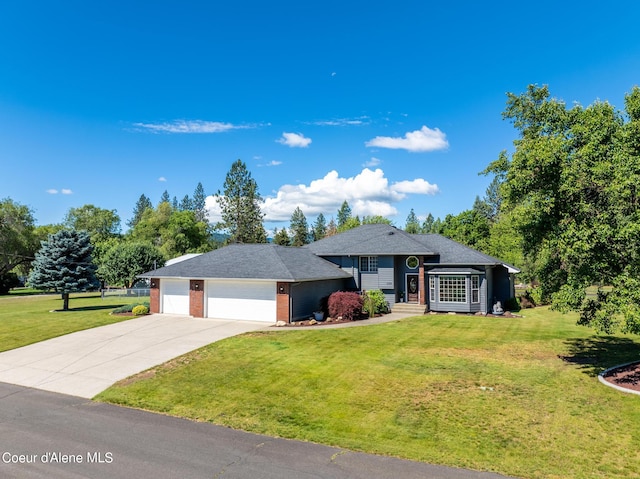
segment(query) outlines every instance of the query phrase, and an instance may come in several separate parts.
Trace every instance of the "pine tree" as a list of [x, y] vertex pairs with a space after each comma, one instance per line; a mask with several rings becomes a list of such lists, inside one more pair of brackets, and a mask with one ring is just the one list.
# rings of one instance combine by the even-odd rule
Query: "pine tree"
[[428, 234], [429, 233], [434, 233], [434, 224], [435, 220], [432, 214], [428, 212], [427, 218], [426, 216], [425, 220], [422, 225], [422, 233]]
[[416, 234], [420, 232], [420, 225], [417, 217], [413, 208], [412, 208], [406, 220], [406, 224], [405, 229], [406, 232], [412, 234]]
[[181, 201], [179, 205], [179, 211], [192, 211], [193, 209], [193, 203], [189, 196], [190, 195], [185, 195]]
[[278, 231], [277, 228], [274, 231], [274, 235], [273, 242], [278, 245], [285, 246], [289, 246], [291, 242], [290, 238], [287, 232], [286, 228], [282, 228], [282, 229]]
[[153, 206], [150, 199], [143, 194], [142, 194], [138, 200], [134, 208], [133, 213], [133, 217], [126, 224], [131, 228], [135, 227], [135, 226], [140, 220], [145, 210], [149, 208], [153, 208]]
[[165, 190], [162, 195], [160, 201], [160, 203], [165, 203], [163, 202], [170, 203], [170, 198], [169, 194], [167, 190]]
[[49, 235], [47, 240], [41, 243], [41, 248], [36, 254], [29, 277], [29, 284], [36, 289], [51, 290], [62, 294], [63, 304], [63, 310], [69, 310], [69, 293], [85, 291], [99, 287], [99, 283], [95, 275], [96, 267], [92, 260], [93, 247], [90, 242], [90, 236], [84, 231], [62, 230], [57, 233]]
[[291, 241], [292, 246], [302, 246], [309, 243], [309, 230], [307, 221], [305, 216], [300, 208], [297, 206], [292, 215], [291, 219], [290, 228], [293, 235]]
[[337, 224], [338, 230], [346, 224], [348, 220], [352, 217], [352, 212], [350, 207], [347, 201], [345, 200], [338, 211], [337, 216]]
[[317, 241], [323, 238], [327, 235], [327, 228], [326, 221], [324, 216], [321, 212], [317, 217], [315, 222], [312, 228], [312, 233], [313, 241]]
[[228, 242], [255, 243], [267, 243], [267, 237], [262, 222], [263, 216], [259, 204], [261, 200], [256, 182], [248, 171], [244, 162], [237, 160], [232, 166], [226, 177], [224, 184], [224, 191], [216, 193], [216, 197], [221, 209], [222, 221], [221, 226], [227, 230], [230, 236]]
[[193, 195], [192, 206], [194, 213], [195, 211], [197, 221], [203, 222], [207, 222], [206, 200], [206, 196], [205, 191], [201, 182], [199, 182], [195, 190]]

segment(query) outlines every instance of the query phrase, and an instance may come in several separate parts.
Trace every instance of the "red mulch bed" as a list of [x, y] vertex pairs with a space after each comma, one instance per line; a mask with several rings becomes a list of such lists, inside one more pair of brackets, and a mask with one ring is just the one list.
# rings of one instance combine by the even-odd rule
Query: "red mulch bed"
[[603, 377], [606, 381], [617, 386], [627, 389], [640, 392], [640, 362], [616, 368], [606, 373]]

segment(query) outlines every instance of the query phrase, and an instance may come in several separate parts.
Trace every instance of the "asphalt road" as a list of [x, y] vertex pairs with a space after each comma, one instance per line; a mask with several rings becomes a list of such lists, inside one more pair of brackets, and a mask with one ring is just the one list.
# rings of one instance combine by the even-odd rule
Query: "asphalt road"
[[505, 478], [499, 475], [448, 468], [392, 458], [356, 453], [337, 448], [246, 433], [218, 426], [98, 403], [82, 398], [0, 383], [0, 478], [66, 478], [117, 479], [121, 478], [184, 479], [196, 478], [297, 479], [313, 478], [492, 479]]

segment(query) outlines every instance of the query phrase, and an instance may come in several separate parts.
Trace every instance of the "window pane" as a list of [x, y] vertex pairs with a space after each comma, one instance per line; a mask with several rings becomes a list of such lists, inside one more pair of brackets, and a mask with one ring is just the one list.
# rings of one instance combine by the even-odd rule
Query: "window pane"
[[441, 302], [467, 303], [466, 292], [466, 276], [441, 276], [440, 279], [439, 298]]

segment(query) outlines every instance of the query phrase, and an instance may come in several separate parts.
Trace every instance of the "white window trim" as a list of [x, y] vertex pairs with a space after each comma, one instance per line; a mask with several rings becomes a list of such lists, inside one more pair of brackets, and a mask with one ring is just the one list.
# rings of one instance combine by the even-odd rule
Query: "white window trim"
[[[471, 291], [471, 304], [480, 304], [480, 276], [478, 275], [471, 275], [470, 283]], [[474, 292], [477, 292], [477, 299], [475, 302], [474, 299]], [[474, 278], [477, 282], [477, 287], [474, 288]]]
[[[359, 265], [361, 274], [362, 273], [378, 273], [379, 266], [378, 265], [378, 256], [361, 256], [359, 260]], [[366, 257], [367, 265], [367, 269], [362, 269], [363, 263], [363, 259], [365, 259]], [[372, 261], [375, 257], [375, 270], [372, 270]]]

